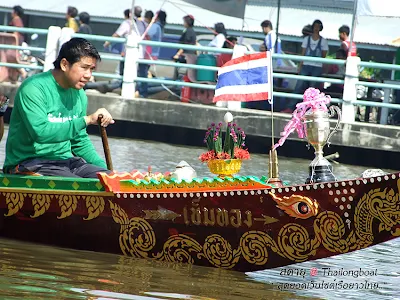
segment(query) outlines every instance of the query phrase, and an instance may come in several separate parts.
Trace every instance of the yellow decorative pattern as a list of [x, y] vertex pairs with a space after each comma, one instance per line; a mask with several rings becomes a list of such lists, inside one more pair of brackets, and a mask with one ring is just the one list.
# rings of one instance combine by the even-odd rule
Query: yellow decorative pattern
[[32, 205], [34, 210], [34, 214], [30, 216], [32, 217], [30, 218], [35, 218], [40, 216], [42, 215], [49, 209], [51, 201], [51, 197], [50, 195], [34, 194], [32, 196]]
[[85, 203], [86, 201], [86, 205], [88, 212], [88, 217], [86, 218], [83, 219], [85, 220], [91, 220], [97, 217], [104, 211], [105, 203], [105, 202], [103, 197], [93, 196], [86, 196]]
[[77, 206], [77, 196], [73, 195], [57, 195], [55, 196], [58, 200], [61, 211], [61, 215], [56, 218], [61, 219], [71, 216], [74, 211], [76, 210]]
[[153, 248], [155, 246], [156, 242], [155, 234], [150, 224], [145, 220], [141, 218], [131, 218], [129, 221], [129, 225], [120, 235], [120, 244], [122, 252], [126, 255], [130, 255], [135, 256], [142, 258], [147, 258], [149, 253]]
[[212, 265], [216, 267], [225, 268], [231, 268], [235, 266], [238, 262], [241, 256], [241, 249], [233, 249], [229, 242], [221, 236], [217, 234], [212, 234], [206, 238], [203, 247], [203, 252], [205, 256]]
[[6, 202], [8, 210], [8, 213], [4, 215], [7, 216], [11, 216], [18, 212], [22, 207], [24, 203], [24, 198], [25, 198], [27, 194], [23, 193], [4, 193], [2, 194], [6, 196]]
[[153, 258], [163, 261], [189, 263], [193, 265], [194, 261], [193, 257], [202, 258], [202, 246], [194, 239], [184, 234], [171, 236], [164, 244], [163, 251], [153, 256]]
[[[164, 242], [162, 251], [155, 254], [151, 254], [156, 244], [155, 232], [149, 223], [143, 218], [133, 218], [129, 220], [127, 215], [122, 208], [110, 201], [110, 205], [114, 221], [121, 225], [121, 232], [119, 240], [120, 246], [123, 253], [138, 257], [152, 257], [156, 259], [171, 262], [182, 262], [193, 263], [197, 260], [206, 260], [213, 266], [230, 269], [234, 267], [242, 258], [250, 264], [262, 266], [269, 262], [269, 250], [293, 262], [303, 262], [316, 255], [318, 250], [322, 248], [336, 254], [364, 248], [371, 245], [374, 241], [373, 226], [379, 225], [379, 231], [390, 231], [393, 236], [400, 236], [400, 229], [394, 227], [400, 224], [400, 196], [393, 189], [387, 190], [374, 189], [368, 192], [361, 198], [355, 210], [354, 225], [351, 231], [347, 232], [345, 224], [341, 216], [331, 211], [324, 211], [316, 215], [313, 224], [314, 233], [312, 237], [305, 226], [295, 223], [285, 224], [274, 238], [262, 231], [253, 230], [243, 233], [238, 242], [237, 248], [233, 247], [225, 238], [217, 234], [211, 234], [205, 238], [203, 245], [193, 238], [183, 234], [172, 235]], [[301, 215], [316, 214], [319, 207], [317, 202], [309, 198], [296, 195], [284, 198], [274, 197], [278, 204], [285, 212], [294, 217], [298, 217], [296, 212], [286, 210], [300, 201], [309, 205], [310, 210], [303, 210]], [[400, 191], [400, 178], [396, 183]]]
[[120, 232], [121, 233], [127, 228], [129, 224], [129, 220], [128, 216], [125, 211], [116, 204], [109, 200], [110, 207], [113, 219], [116, 223], [121, 225]]

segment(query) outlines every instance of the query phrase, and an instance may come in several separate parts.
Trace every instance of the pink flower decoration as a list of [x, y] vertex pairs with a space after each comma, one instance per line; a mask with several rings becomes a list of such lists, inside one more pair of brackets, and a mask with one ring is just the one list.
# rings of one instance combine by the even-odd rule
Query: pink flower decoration
[[307, 112], [312, 111], [312, 112], [320, 110], [324, 111], [328, 111], [327, 105], [331, 100], [330, 96], [320, 92], [320, 90], [313, 88], [308, 88], [303, 95], [303, 102], [298, 103], [295, 110], [292, 115], [292, 119], [288, 122], [284, 129], [281, 133], [281, 137], [279, 141], [273, 147], [274, 151], [278, 147], [283, 145], [285, 141], [292, 132], [296, 130], [299, 138], [305, 138], [305, 129], [303, 124], [302, 119]]

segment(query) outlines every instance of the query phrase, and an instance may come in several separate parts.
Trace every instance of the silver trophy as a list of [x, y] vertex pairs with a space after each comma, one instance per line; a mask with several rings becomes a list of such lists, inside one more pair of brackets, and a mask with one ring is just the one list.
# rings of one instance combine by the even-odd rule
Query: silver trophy
[[[341, 110], [336, 106], [330, 106], [328, 111], [318, 110], [306, 113], [303, 118], [303, 122], [305, 127], [306, 135], [309, 144], [313, 146], [315, 150], [315, 157], [309, 167], [310, 175], [306, 182], [306, 183], [325, 182], [335, 181], [337, 180], [333, 173], [332, 165], [330, 163], [323, 155], [323, 149], [326, 144], [328, 144], [331, 137], [338, 129], [341, 119]], [[335, 127], [331, 132], [329, 118], [333, 116], [336, 112], [338, 119]]]

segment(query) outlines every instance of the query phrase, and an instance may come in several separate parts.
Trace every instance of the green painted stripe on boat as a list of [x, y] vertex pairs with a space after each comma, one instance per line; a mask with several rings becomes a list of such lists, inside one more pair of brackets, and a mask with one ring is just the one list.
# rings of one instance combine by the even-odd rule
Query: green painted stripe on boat
[[0, 187], [7, 188], [15, 188], [13, 189], [24, 188], [46, 190], [57, 190], [80, 191], [103, 191], [105, 190], [98, 179], [80, 178], [53, 177], [49, 176], [31, 176], [4, 174], [0, 174]]

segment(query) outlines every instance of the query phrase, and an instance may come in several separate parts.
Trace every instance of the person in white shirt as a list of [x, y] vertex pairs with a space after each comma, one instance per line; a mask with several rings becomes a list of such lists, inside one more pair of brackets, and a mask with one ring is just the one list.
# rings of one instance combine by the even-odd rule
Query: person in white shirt
[[[319, 32], [323, 30], [323, 23], [319, 20], [315, 20], [312, 25], [313, 34], [304, 38], [302, 45], [302, 51], [301, 55], [303, 56], [318, 57], [325, 58], [329, 49], [328, 45], [327, 40], [322, 37]], [[323, 64], [320, 62], [314, 62], [307, 61], [299, 63], [299, 75], [318, 77], [322, 75], [322, 68]], [[317, 87], [318, 82], [298, 80], [295, 88], [294, 93], [301, 94], [309, 87]], [[289, 103], [288, 109], [293, 111], [297, 102], [297, 99], [292, 99], [291, 103]]]
[[214, 38], [208, 45], [210, 47], [223, 48], [226, 38], [227, 35], [225, 27], [223, 23], [216, 23], [214, 29], [216, 33], [215, 37]]
[[273, 29], [272, 23], [268, 20], [264, 20], [261, 24], [262, 29], [265, 36], [264, 42], [260, 50], [269, 51], [273, 53], [280, 53], [281, 51], [281, 42], [279, 38], [278, 39], [276, 33]]

